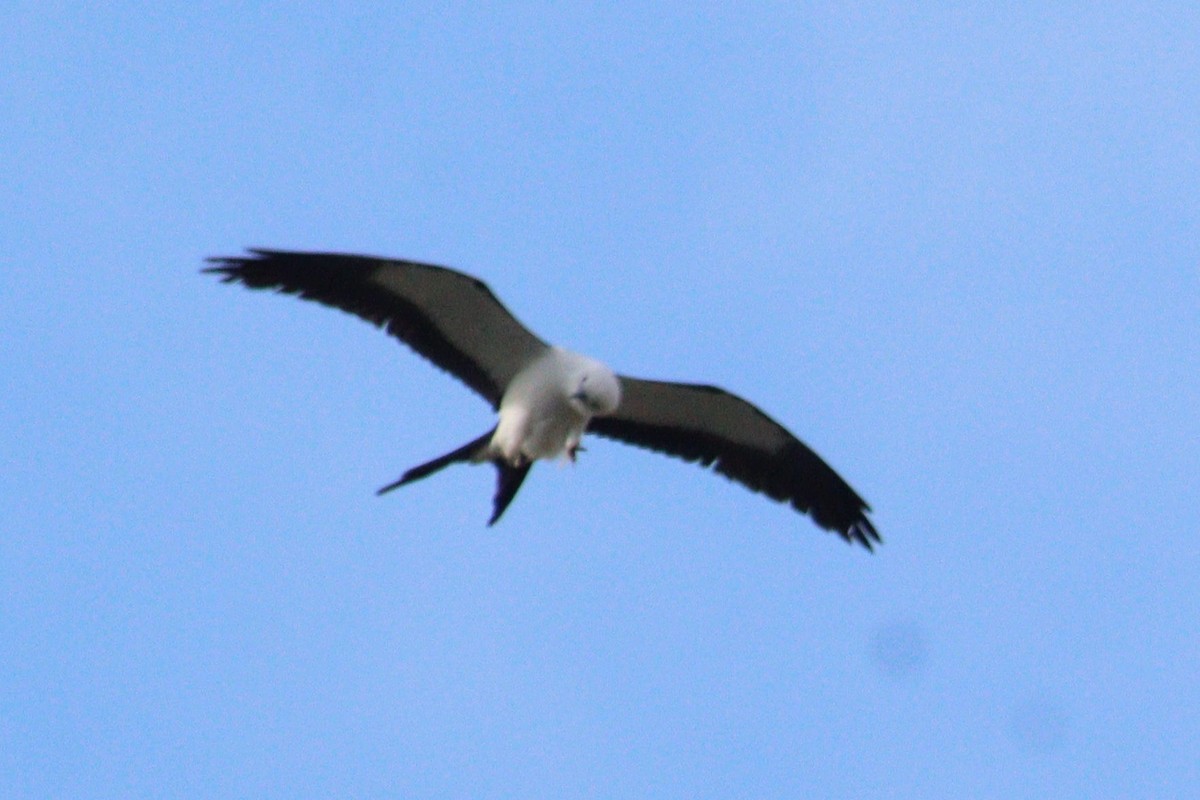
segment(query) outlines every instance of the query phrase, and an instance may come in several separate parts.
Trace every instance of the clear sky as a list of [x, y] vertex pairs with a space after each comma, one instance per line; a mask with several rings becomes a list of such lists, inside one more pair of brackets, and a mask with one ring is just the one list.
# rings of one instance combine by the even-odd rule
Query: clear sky
[[[614, 10], [616, 4], [70, 3], [12, 1], [0, 13], [0, 779], [2, 798], [265, 797], [542, 798], [1182, 798], [1200, 785], [1200, 455], [1200, 13], [1192, 3], [683, 3]], [[873, 556], [817, 529], [809, 520], [693, 466], [597, 439], [574, 468], [540, 464], [499, 526], [488, 530], [492, 470], [459, 467], [380, 499], [372, 491], [410, 467], [482, 433], [493, 421], [487, 405], [388, 337], [346, 314], [225, 285], [199, 273], [203, 258], [255, 245], [393, 255], [447, 264], [479, 275], [535, 331], [634, 375], [716, 383], [748, 396], [826, 457], [871, 503], [885, 543]]]

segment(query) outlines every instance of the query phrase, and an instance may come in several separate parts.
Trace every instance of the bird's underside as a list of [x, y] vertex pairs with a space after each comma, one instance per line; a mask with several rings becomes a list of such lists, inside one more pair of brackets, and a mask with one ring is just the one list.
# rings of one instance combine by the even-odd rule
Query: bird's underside
[[441, 266], [344, 254], [251, 250], [249, 256], [213, 258], [207, 271], [254, 289], [271, 289], [344, 310], [376, 324], [480, 394], [499, 414], [498, 426], [464, 446], [407, 471], [401, 478], [379, 490], [379, 495], [428, 476], [454, 463], [492, 463], [499, 471], [490, 524], [496, 523], [515, 496], [535, 460], [574, 455], [584, 430], [710, 467], [734, 481], [809, 515], [819, 526], [870, 549], [881, 540], [868, 515], [869, 505], [810, 448], [751, 403], [718, 387], [618, 377], [597, 361], [551, 347], [522, 325], [479, 279]]

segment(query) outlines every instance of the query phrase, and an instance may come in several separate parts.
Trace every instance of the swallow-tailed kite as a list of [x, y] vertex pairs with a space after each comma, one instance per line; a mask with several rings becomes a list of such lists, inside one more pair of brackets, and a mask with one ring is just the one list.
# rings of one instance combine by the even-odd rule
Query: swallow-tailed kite
[[379, 494], [423, 478], [455, 462], [492, 463], [499, 472], [490, 525], [497, 521], [513, 499], [535, 460], [565, 456], [574, 459], [586, 431], [708, 466], [751, 489], [810, 515], [817, 525], [868, 548], [880, 540], [863, 499], [813, 451], [754, 405], [718, 387], [620, 377], [599, 361], [548, 344], [524, 327], [479, 279], [447, 268], [409, 261], [340, 254], [253, 249], [248, 256], [211, 258], [207, 271], [254, 289], [271, 289], [342, 309], [381, 327], [482, 396], [498, 413], [498, 422], [490, 431], [449, 453], [407, 471]]

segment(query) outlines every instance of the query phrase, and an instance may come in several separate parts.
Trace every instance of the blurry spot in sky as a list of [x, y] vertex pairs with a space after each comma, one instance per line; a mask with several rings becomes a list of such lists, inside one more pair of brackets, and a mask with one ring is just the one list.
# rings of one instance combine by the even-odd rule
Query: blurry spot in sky
[[920, 624], [911, 619], [895, 619], [879, 626], [872, 637], [870, 644], [870, 654], [872, 662], [884, 675], [897, 680], [914, 680], [927, 669], [929, 658], [928, 638]]

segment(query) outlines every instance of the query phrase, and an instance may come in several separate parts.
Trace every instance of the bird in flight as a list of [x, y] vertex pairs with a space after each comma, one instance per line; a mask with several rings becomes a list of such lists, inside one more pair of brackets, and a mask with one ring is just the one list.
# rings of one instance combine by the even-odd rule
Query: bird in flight
[[493, 429], [453, 451], [411, 469], [377, 493], [385, 493], [460, 462], [494, 464], [498, 474], [490, 526], [500, 519], [537, 459], [576, 458], [585, 431], [710, 467], [748, 488], [809, 515], [817, 525], [870, 549], [881, 540], [868, 514], [870, 507], [828, 464], [790, 432], [748, 401], [715, 386], [640, 379], [616, 374], [599, 361], [544, 342], [516, 319], [480, 279], [445, 267], [409, 261], [343, 254], [252, 249], [244, 256], [210, 258], [206, 272], [253, 289], [270, 289], [347, 311], [377, 325], [481, 395], [499, 415]]

